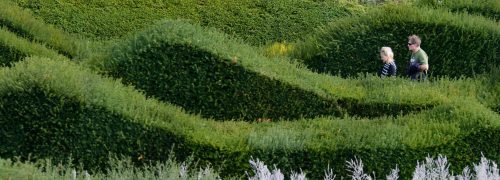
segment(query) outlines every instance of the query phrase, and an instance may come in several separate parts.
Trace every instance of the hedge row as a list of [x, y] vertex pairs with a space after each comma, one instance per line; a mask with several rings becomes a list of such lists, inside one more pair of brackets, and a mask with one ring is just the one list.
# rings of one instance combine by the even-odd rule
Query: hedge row
[[430, 72], [432, 76], [449, 76], [453, 77], [466, 76], [472, 76], [483, 73], [488, 72], [491, 67], [500, 63], [500, 52], [498, 48], [500, 44], [500, 25], [496, 22], [481, 17], [471, 16], [464, 14], [454, 14], [441, 10], [434, 10], [422, 7], [417, 8], [403, 5], [385, 5], [360, 16], [347, 18], [333, 22], [321, 28], [305, 42], [298, 46], [294, 57], [301, 59], [310, 68], [319, 72], [326, 72], [337, 75], [350, 76], [365, 72], [374, 73], [378, 71], [382, 65], [378, 51], [383, 46], [388, 46], [393, 49], [398, 67], [398, 75], [405, 75], [410, 54], [407, 45], [407, 37], [412, 34], [418, 34], [422, 39], [422, 47], [429, 56]]
[[73, 36], [50, 25], [46, 24], [41, 20], [34, 17], [30, 11], [21, 8], [14, 3], [7, 0], [0, 1], [0, 22], [0, 26], [6, 27], [9, 30], [24, 38], [43, 43], [58, 51], [60, 53], [72, 58], [81, 55], [82, 49], [85, 45], [84, 41]]
[[465, 12], [478, 15], [484, 16], [492, 19], [498, 21], [500, 20], [500, 1], [496, 0], [438, 0], [419, 0], [416, 4], [421, 5], [429, 6], [437, 8], [447, 8], [454, 12]]
[[97, 39], [108, 39], [117, 38], [139, 30], [158, 20], [167, 18], [172, 19], [188, 19], [203, 26], [214, 27], [243, 39], [250, 43], [258, 45], [276, 41], [292, 41], [298, 39], [307, 34], [315, 27], [342, 16], [357, 12], [361, 8], [345, 3], [338, 3], [325, 1], [319, 2], [299, 0], [277, 0], [273, 1], [259, 0], [228, 1], [214, 0], [200, 2], [195, 0], [151, 2], [147, 1], [138, 2], [129, 0], [123, 1], [116, 0], [108, 1], [77, 2], [35, 1], [13, 0], [21, 6], [32, 10], [34, 14], [68, 32], [74, 33]]
[[17, 35], [9, 31], [3, 27], [0, 27], [0, 66], [9, 66], [13, 63], [19, 61], [28, 56], [42, 56], [51, 58], [56, 59], [64, 58], [63, 56], [52, 50], [47, 48], [46, 47], [35, 42], [31, 42], [23, 38], [18, 37]]
[[[177, 158], [184, 159], [194, 153], [216, 152], [210, 155], [223, 154], [214, 159], [207, 155], [200, 163], [208, 164], [207, 159], [214, 163], [221, 164], [224, 159], [230, 159], [218, 150], [219, 145], [185, 138], [192, 136], [192, 125], [185, 126], [184, 118], [194, 119], [183, 114], [181, 110], [175, 107], [162, 105], [153, 100], [147, 100], [142, 94], [131, 88], [124, 87], [121, 83], [103, 79], [91, 72], [66, 61], [55, 61], [43, 58], [28, 58], [27, 62], [22, 62], [12, 69], [4, 69], [0, 70], [2, 76], [0, 94], [0, 157], [21, 157], [23, 161], [29, 157], [33, 160], [50, 158], [55, 162], [66, 162], [70, 157], [74, 160], [73, 164], [83, 164], [87, 170], [97, 171], [109, 166], [109, 155], [125, 155], [132, 158], [138, 164], [144, 164], [159, 160], [163, 161], [167, 160], [172, 150]], [[136, 101], [133, 106], [123, 106], [122, 102], [131, 102]], [[163, 125], [155, 126], [150, 123], [162, 123]], [[135, 114], [123, 114], [124, 110]], [[110, 94], [118, 89], [122, 91]], [[180, 131], [171, 131], [175, 129]]]
[[148, 95], [180, 106], [192, 113], [200, 113], [204, 116], [223, 120], [234, 119], [243, 119], [249, 121], [254, 121], [258, 119], [297, 119], [303, 117], [307, 118], [324, 115], [331, 115], [341, 117], [346, 114], [351, 114], [369, 117], [405, 113], [418, 110], [435, 105], [442, 100], [430, 98], [424, 101], [411, 98], [413, 92], [407, 91], [402, 91], [390, 98], [366, 103], [376, 97], [382, 97], [393, 92], [387, 92], [376, 90], [371, 90], [370, 84], [357, 84], [352, 81], [313, 73], [286, 59], [271, 59], [257, 53], [256, 49], [229, 38], [225, 34], [181, 21], [163, 21], [129, 39], [125, 40], [112, 48], [111, 53], [89, 60], [90, 66], [97, 66], [104, 72], [114, 77], [122, 79], [125, 84], [130, 84], [143, 91]]
[[268, 164], [275, 164], [282, 169], [291, 170], [301, 169], [308, 174], [320, 176], [327, 167], [335, 167], [334, 173], [346, 177], [349, 173], [344, 170], [345, 161], [357, 157], [364, 160], [366, 170], [378, 172], [385, 176], [396, 162], [401, 171], [401, 177], [410, 177], [415, 162], [425, 155], [445, 154], [456, 168], [476, 162], [481, 152], [490, 159], [496, 162], [500, 161], [499, 142], [490, 140], [500, 138], [500, 115], [489, 110], [470, 97], [459, 96], [445, 104], [439, 105], [432, 109], [395, 118], [385, 117], [372, 120], [351, 118], [323, 118], [290, 122], [284, 121], [273, 123], [220, 122], [189, 115], [175, 106], [160, 103], [153, 99], [148, 99], [141, 93], [114, 80], [103, 78], [86, 69], [67, 61], [54, 61], [47, 59], [31, 58], [17, 64], [14, 68], [0, 70], [0, 156], [6, 158], [16, 156], [40, 158], [50, 157], [56, 160], [63, 160], [70, 156], [74, 158], [76, 164], [83, 163], [88, 167], [104, 166], [109, 153], [130, 156], [140, 163], [166, 159], [168, 152], [172, 149], [181, 162], [190, 155], [200, 159], [200, 164], [210, 163], [216, 167], [220, 167], [223, 176], [244, 174], [244, 169], [249, 169], [248, 158], [257, 157]]

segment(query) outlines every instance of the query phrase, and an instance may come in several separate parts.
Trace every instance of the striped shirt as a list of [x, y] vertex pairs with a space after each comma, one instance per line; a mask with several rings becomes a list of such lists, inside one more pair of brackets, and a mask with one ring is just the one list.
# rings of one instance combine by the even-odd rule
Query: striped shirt
[[395, 76], [396, 74], [397, 68], [394, 60], [390, 63], [383, 64], [385, 65], [383, 67], [379, 74], [381, 76]]

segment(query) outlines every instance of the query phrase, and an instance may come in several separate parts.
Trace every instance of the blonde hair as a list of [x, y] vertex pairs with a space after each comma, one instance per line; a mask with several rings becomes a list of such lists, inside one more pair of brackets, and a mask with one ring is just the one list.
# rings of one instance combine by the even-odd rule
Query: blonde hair
[[385, 56], [389, 57], [390, 60], [393, 60], [394, 58], [394, 54], [391, 48], [389, 47], [383, 47], [380, 49], [380, 53], [381, 53]]
[[420, 47], [421, 43], [421, 40], [419, 36], [415, 35], [412, 35], [408, 37], [409, 42], [412, 44], [414, 44], [418, 47]]

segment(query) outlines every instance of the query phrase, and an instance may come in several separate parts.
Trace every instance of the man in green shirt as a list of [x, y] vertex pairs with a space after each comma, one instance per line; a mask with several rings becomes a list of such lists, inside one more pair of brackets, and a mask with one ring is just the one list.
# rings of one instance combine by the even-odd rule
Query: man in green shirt
[[408, 71], [408, 76], [413, 80], [425, 80], [427, 75], [428, 67], [429, 69], [428, 61], [428, 57], [424, 50], [420, 48], [421, 40], [417, 35], [412, 35], [408, 37], [408, 49], [412, 52], [409, 66]]

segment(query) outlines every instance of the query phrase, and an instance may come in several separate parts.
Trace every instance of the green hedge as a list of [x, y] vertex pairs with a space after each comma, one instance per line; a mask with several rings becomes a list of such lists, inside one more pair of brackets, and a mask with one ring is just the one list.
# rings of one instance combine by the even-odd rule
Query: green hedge
[[301, 59], [310, 68], [320, 72], [326, 72], [337, 75], [350, 76], [365, 72], [376, 73], [382, 66], [378, 51], [383, 46], [390, 46], [395, 53], [395, 59], [398, 66], [398, 75], [405, 75], [410, 55], [406, 45], [408, 35], [417, 34], [422, 38], [422, 47], [429, 56], [430, 72], [432, 76], [449, 76], [453, 77], [466, 76], [472, 76], [483, 73], [488, 72], [491, 66], [499, 64], [500, 60], [500, 52], [497, 48], [500, 44], [500, 25], [496, 22], [484, 18], [460, 14], [454, 14], [441, 10], [434, 10], [422, 7], [417, 8], [401, 5], [386, 5], [386, 6], [374, 9], [364, 15], [342, 19], [318, 29], [316, 33], [298, 47], [294, 57]]
[[26, 55], [15, 49], [13, 49], [7, 46], [2, 43], [0, 43], [0, 66], [4, 67], [5, 66], [10, 66], [11, 63], [17, 61], [18, 61], [25, 57]]
[[145, 161], [162, 160], [175, 143], [173, 150], [180, 160], [191, 154], [200, 159], [200, 164], [210, 163], [215, 167], [220, 167], [222, 177], [230, 175], [242, 175], [245, 169], [249, 169], [248, 160], [252, 157], [258, 158], [269, 164], [275, 164], [282, 169], [295, 170], [301, 169], [314, 176], [322, 176], [323, 172], [328, 166], [335, 168], [334, 174], [346, 177], [345, 161], [358, 157], [365, 161], [365, 168], [370, 172], [375, 171], [383, 176], [397, 163], [402, 170], [401, 177], [409, 178], [416, 161], [425, 156], [441, 154], [446, 155], [456, 169], [476, 162], [481, 152], [490, 159], [497, 162], [500, 160], [499, 143], [490, 139], [499, 139], [500, 116], [478, 103], [475, 99], [465, 96], [457, 96], [446, 103], [416, 114], [410, 114], [394, 118], [383, 117], [370, 120], [346, 117], [341, 119], [335, 118], [321, 118], [291, 122], [285, 121], [272, 123], [220, 122], [189, 115], [177, 107], [146, 98], [143, 94], [114, 80], [100, 77], [93, 72], [67, 61], [54, 61], [47, 59], [31, 58], [17, 64], [12, 69], [0, 69], [0, 141], [1, 157], [15, 156], [50, 157], [57, 159], [65, 159], [71, 154], [74, 159], [89, 166], [103, 164], [108, 152], [130, 156], [135, 159], [143, 154]]
[[[109, 161], [110, 155], [115, 155], [129, 157], [137, 164], [147, 164], [158, 161], [166, 161], [173, 152], [175, 157], [185, 160], [188, 156], [214, 152], [201, 158], [200, 164], [214, 163], [224, 165], [223, 160], [231, 158], [217, 144], [195, 141], [191, 138], [189, 129], [179, 122], [186, 118], [193, 119], [182, 114], [180, 109], [159, 104], [153, 100], [148, 100], [141, 94], [131, 88], [126, 88], [118, 82], [100, 79], [99, 76], [66, 61], [55, 61], [43, 58], [29, 58], [27, 62], [23, 62], [12, 69], [0, 69], [2, 75], [0, 93], [0, 157], [7, 158], [19, 157], [23, 160], [36, 160], [50, 158], [54, 163], [73, 160], [72, 164], [83, 164], [84, 168], [95, 172], [100, 171], [110, 166]], [[127, 107], [123, 106], [123, 101], [142, 101], [139, 106]], [[120, 111], [126, 110], [130, 112], [137, 112], [137, 114], [124, 114]], [[165, 123], [160, 126], [151, 125], [152, 122]], [[121, 88], [122, 92], [110, 94], [117, 89]], [[174, 123], [166, 129], [165, 124]], [[149, 101], [149, 105], [143, 106], [145, 101]], [[111, 99], [104, 98], [105, 95]], [[181, 131], [170, 131], [174, 129]]]
[[51, 25], [46, 24], [41, 20], [34, 17], [30, 11], [21, 8], [14, 3], [7, 0], [0, 1], [1, 10], [0, 8], [0, 26], [5, 27], [10, 31], [15, 33], [21, 37], [36, 41], [41, 42], [47, 45], [61, 53], [71, 58], [79, 56], [83, 53], [82, 48], [86, 46], [83, 40], [76, 38], [69, 34], [56, 28]]
[[[236, 52], [232, 58], [216, 51], [223, 51], [231, 45], [223, 46], [221, 40], [222, 34], [206, 33], [201, 31], [205, 29], [173, 21], [167, 21], [149, 30], [144, 32], [114, 48], [109, 60], [105, 61], [103, 70], [109, 72], [113, 77], [120, 78], [126, 84], [132, 84], [137, 88], [145, 91], [147, 95], [178, 105], [193, 113], [200, 113], [205, 117], [209, 117], [217, 119], [242, 119], [250, 121], [255, 121], [260, 118], [269, 118], [275, 120], [282, 118], [289, 119], [296, 119], [302, 117], [308, 118], [320, 115], [328, 115], [341, 116], [343, 112], [334, 99], [327, 99], [306, 91], [255, 72], [250, 71], [241, 66], [239, 61], [243, 58], [265, 58], [263, 57], [249, 57]], [[210, 50], [207, 46], [221, 46]]]
[[0, 27], [0, 66], [9, 66], [13, 63], [19, 61], [28, 56], [42, 56], [57, 59], [65, 58], [53, 50], [46, 48], [46, 47], [35, 42], [31, 42], [23, 38], [18, 37], [17, 35], [9, 31], [5, 27]]
[[[130, 84], [143, 91], [148, 95], [180, 106], [192, 113], [200, 113], [205, 117], [209, 117], [221, 120], [240, 119], [254, 122], [260, 118], [273, 120], [286, 119], [310, 118], [323, 115], [342, 116], [346, 114], [352, 114], [367, 117], [373, 117], [383, 115], [394, 115], [423, 109], [435, 105], [435, 101], [412, 102], [408, 97], [394, 98], [389, 102], [385, 100], [370, 102], [365, 102], [363, 95], [370, 87], [364, 88], [347, 80], [337, 79], [324, 75], [315, 74], [285, 59], [271, 59], [257, 53], [257, 49], [228, 38], [225, 34], [181, 21], [163, 21], [112, 48], [112, 53], [92, 59], [88, 62], [94, 66], [100, 66], [101, 70], [114, 77], [122, 79], [125, 84]], [[379, 96], [387, 92], [378, 91], [379, 95], [369, 92], [370, 96]]]
[[30, 9], [45, 21], [69, 32], [83, 35], [87, 37], [98, 39], [106, 39], [117, 38], [139, 30], [158, 20], [167, 18], [172, 19], [188, 19], [203, 26], [214, 27], [243, 39], [253, 44], [263, 44], [267, 42], [282, 41], [292, 41], [298, 39], [307, 34], [315, 27], [339, 17], [358, 12], [357, 7], [344, 3], [297, 0], [277, 0], [273, 1], [261, 0], [257, 1], [253, 0], [232, 1], [212, 0], [202, 2], [195, 0], [151, 2], [147, 1], [116, 0], [110, 1], [74, 2], [37, 1], [13, 0], [23, 7]]
[[447, 8], [454, 12], [465, 12], [469, 13], [483, 16], [499, 21], [500, 19], [500, 1], [496, 0], [438, 0], [420, 0], [415, 4], [429, 6], [437, 8]]
[[482, 81], [483, 86], [482, 84], [481, 87], [485, 88], [479, 91], [481, 92], [478, 94], [478, 99], [484, 104], [489, 107], [493, 110], [500, 114], [500, 69], [497, 67], [493, 67], [491, 72], [485, 75], [478, 77], [477, 79], [481, 81]]

